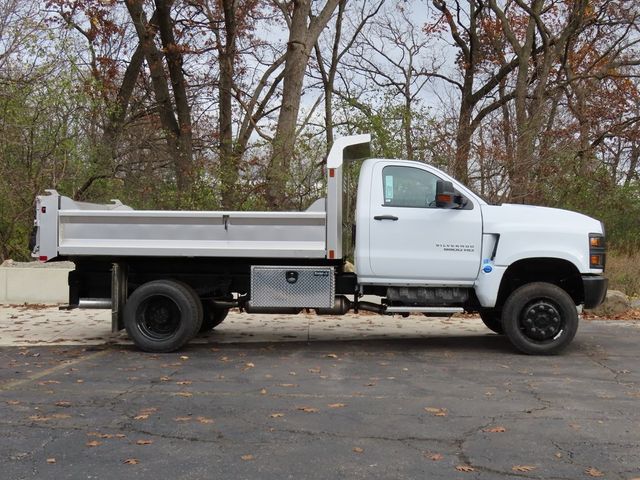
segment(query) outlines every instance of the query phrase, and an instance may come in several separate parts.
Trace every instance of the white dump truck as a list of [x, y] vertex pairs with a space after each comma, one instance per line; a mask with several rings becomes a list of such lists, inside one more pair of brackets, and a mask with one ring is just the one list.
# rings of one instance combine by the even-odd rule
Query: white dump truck
[[[386, 314], [441, 316], [461, 312], [477, 312], [489, 329], [506, 336], [521, 352], [532, 354], [557, 354], [572, 341], [578, 326], [578, 306], [593, 308], [602, 302], [606, 292], [604, 227], [601, 222], [575, 212], [524, 205], [491, 205], [441, 170], [416, 161], [369, 158], [370, 135], [356, 135], [338, 139], [327, 158], [327, 196], [303, 212], [181, 211], [137, 211], [116, 200], [106, 205], [77, 202], [52, 190], [37, 198], [35, 224], [31, 242], [32, 255], [41, 261], [72, 260], [77, 267], [69, 275], [69, 306], [112, 308], [114, 330], [125, 328], [139, 349], [152, 352], [167, 352], [179, 349], [197, 334], [220, 324], [232, 307], [251, 313], [293, 313], [312, 308], [319, 314], [337, 315], [363, 310]], [[347, 210], [344, 181], [347, 164], [361, 160], [355, 213]], [[355, 270], [348, 272], [346, 257], [353, 252]]]

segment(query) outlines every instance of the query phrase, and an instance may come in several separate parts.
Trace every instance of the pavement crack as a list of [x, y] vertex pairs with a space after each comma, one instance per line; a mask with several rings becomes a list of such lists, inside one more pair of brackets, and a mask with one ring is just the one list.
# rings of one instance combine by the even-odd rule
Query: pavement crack
[[630, 387], [635, 385], [635, 382], [623, 381], [620, 378], [620, 376], [629, 372], [616, 370], [611, 367], [605, 363], [606, 358], [598, 358], [596, 353], [587, 353], [587, 357], [595, 364], [607, 371], [612, 375], [614, 380], [618, 385], [626, 387]]

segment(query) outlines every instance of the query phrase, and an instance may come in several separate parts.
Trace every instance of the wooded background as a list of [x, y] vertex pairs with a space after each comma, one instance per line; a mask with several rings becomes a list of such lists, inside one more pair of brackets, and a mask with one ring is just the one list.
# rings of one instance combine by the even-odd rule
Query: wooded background
[[162, 209], [302, 209], [324, 194], [323, 160], [336, 136], [372, 132], [376, 156], [410, 159], [439, 166], [492, 201], [556, 206], [584, 212], [605, 221], [610, 246], [619, 251], [634, 251], [640, 244], [640, 88], [640, 5], [634, 0], [129, 0], [0, 0], [0, 258], [28, 259], [27, 242], [33, 219], [34, 197], [50, 187], [76, 199], [103, 202], [117, 197], [132, 207]]

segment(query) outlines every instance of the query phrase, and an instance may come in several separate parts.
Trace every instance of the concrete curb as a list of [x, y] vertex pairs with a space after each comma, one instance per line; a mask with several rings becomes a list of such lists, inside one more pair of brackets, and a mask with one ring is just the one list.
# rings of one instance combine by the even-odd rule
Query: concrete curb
[[1, 266], [0, 271], [0, 303], [11, 304], [20, 304], [24, 303], [35, 304], [59, 304], [68, 302], [68, 273], [73, 269], [56, 267], [42, 268], [33, 268], [29, 267], [23, 268]]

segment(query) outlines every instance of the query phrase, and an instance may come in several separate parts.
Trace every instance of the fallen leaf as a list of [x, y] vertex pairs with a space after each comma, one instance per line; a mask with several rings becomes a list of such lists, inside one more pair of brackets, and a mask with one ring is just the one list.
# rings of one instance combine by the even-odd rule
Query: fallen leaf
[[51, 380], [48, 380], [44, 381], [38, 382], [38, 385], [43, 385], [56, 384], [60, 384], [60, 382], [59, 381]]
[[241, 459], [245, 461], [249, 461], [254, 459], [253, 455], [249, 454], [246, 454], [241, 456]]
[[279, 418], [284, 417], [284, 414], [282, 413], [274, 413], [270, 414], [270, 417], [273, 418]]
[[278, 385], [278, 386], [283, 387], [297, 387], [297, 384], [287, 383], [283, 383]]
[[49, 416], [45, 416], [41, 415], [37, 414], [39, 415], [33, 415], [28, 417], [30, 420], [35, 421], [41, 421], [45, 422], [50, 420], [59, 419], [66, 419], [71, 417], [71, 415], [65, 414], [53, 414]]
[[160, 381], [161, 381], [165, 382], [170, 381], [170, 377], [166, 376], [162, 376], [164, 377], [160, 377]]
[[603, 477], [604, 475], [604, 473], [596, 468], [594, 467], [590, 467], [585, 470], [585, 472], [586, 474], [592, 477]]
[[260, 394], [262, 395], [266, 395], [267, 394], [267, 390], [264, 388], [260, 390]]
[[317, 413], [319, 410], [317, 408], [311, 407], [298, 407], [297, 409], [306, 413]]
[[175, 416], [174, 421], [179, 422], [184, 422], [189, 421], [193, 418], [191, 417], [187, 416], [184, 416], [180, 417], [176, 417]]
[[86, 443], [86, 446], [89, 447], [96, 447], [101, 445], [103, 443], [96, 440], [94, 440]]
[[123, 461], [124, 464], [133, 465], [139, 464], [139, 460], [135, 458], [130, 458]]
[[447, 416], [447, 410], [446, 408], [426, 407], [423, 409], [434, 416]]
[[61, 407], [69, 407], [71, 406], [71, 402], [67, 401], [59, 401], [55, 403], [56, 406]]
[[114, 437], [114, 435], [112, 434], [108, 434], [97, 432], [91, 432], [87, 433], [87, 436], [92, 436], [101, 438], [106, 439], [110, 439]]
[[14, 400], [9, 400], [5, 402], [9, 405], [19, 405], [20, 403], [20, 401]]
[[506, 428], [501, 426], [496, 426], [498, 427], [487, 428], [483, 430], [484, 432], [491, 433], [502, 433], [506, 432]]
[[177, 392], [173, 395], [177, 396], [186, 397], [192, 397], [193, 395], [192, 393], [188, 392]]
[[364, 449], [359, 447], [354, 447], [353, 450], [353, 452], [358, 453], [359, 453], [359, 454], [364, 452]]
[[331, 403], [333, 404], [328, 404], [328, 407], [331, 408], [342, 408], [346, 406], [346, 404], [342, 403]]
[[442, 454], [438, 453], [434, 453], [436, 454], [425, 454], [430, 460], [434, 461], [438, 461], [443, 459], [444, 458]]
[[149, 415], [147, 414], [140, 414], [135, 416], [134, 415], [134, 420], [145, 420], [149, 418]]
[[554, 454], [555, 457], [559, 459], [563, 457], [563, 454], [560, 452], [558, 452]]
[[136, 443], [138, 445], [149, 445], [153, 443], [153, 440], [143, 439], [139, 440], [137, 440]]
[[466, 465], [459, 465], [455, 467], [456, 470], [460, 472], [474, 472], [475, 470], [472, 466]]
[[199, 423], [204, 424], [210, 424], [214, 423], [214, 421], [213, 419], [202, 416], [198, 416], [196, 419]]
[[339, 357], [335, 354], [331, 353], [326, 355], [327, 358], [332, 358], [334, 359]]
[[249, 363], [245, 363], [245, 368], [254, 368], [255, 366], [255, 364], [251, 362], [247, 362]]
[[189, 380], [186, 380], [182, 381], [177, 381], [176, 384], [179, 385], [191, 385], [192, 383], [193, 382]]
[[307, 370], [311, 373], [312, 373], [316, 374], [321, 372], [321, 369], [319, 368], [310, 368]]
[[530, 472], [536, 469], [538, 467], [527, 465], [516, 465], [512, 467], [512, 471], [517, 472], [521, 472], [523, 473]]
[[54, 458], [47, 458], [47, 461], [46, 459], [47, 464], [54, 464], [56, 463], [56, 459]]
[[180, 356], [180, 360], [187, 360], [190, 358], [187, 356], [182, 355], [184, 356]]

